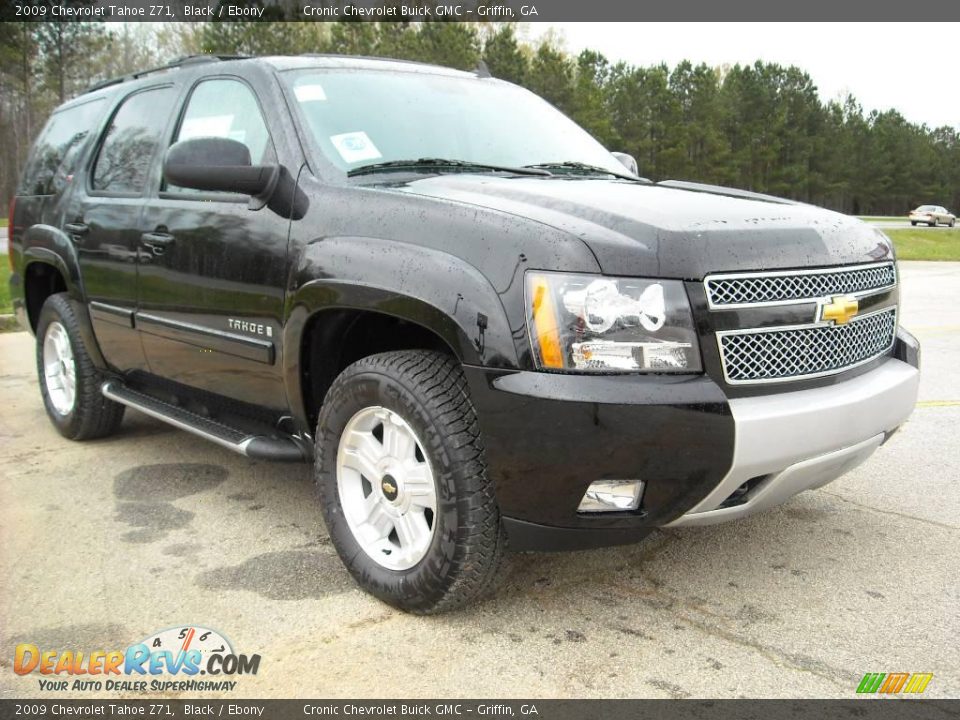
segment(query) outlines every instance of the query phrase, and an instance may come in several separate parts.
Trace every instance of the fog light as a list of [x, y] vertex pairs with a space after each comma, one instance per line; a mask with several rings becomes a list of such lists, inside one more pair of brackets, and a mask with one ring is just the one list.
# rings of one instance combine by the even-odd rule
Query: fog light
[[619, 512], [639, 509], [645, 482], [637, 480], [599, 480], [591, 483], [584, 495], [577, 512]]

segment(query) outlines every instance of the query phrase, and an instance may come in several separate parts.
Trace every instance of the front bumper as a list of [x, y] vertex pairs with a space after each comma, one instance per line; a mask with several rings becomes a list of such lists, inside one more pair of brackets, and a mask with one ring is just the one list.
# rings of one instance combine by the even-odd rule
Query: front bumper
[[[907, 419], [915, 404], [919, 380], [919, 354], [914, 338], [901, 331], [893, 355], [853, 378], [816, 388], [730, 399], [708, 376], [592, 376], [500, 371], [475, 367], [465, 368], [483, 434], [490, 474], [512, 548], [547, 550], [593, 547], [637, 541], [656, 527], [708, 524], [741, 517], [778, 504], [800, 491], [826, 484], [862, 462]], [[641, 479], [647, 485], [638, 511], [582, 514], [576, 509], [590, 483], [599, 479]]]
[[729, 405], [737, 428], [732, 466], [724, 478], [707, 496], [669, 526], [705, 525], [742, 517], [781, 503], [801, 491], [825, 485], [865, 461], [909, 415], [915, 405], [919, 380], [918, 369], [893, 357], [871, 372], [833, 386], [780, 394], [730, 400]]

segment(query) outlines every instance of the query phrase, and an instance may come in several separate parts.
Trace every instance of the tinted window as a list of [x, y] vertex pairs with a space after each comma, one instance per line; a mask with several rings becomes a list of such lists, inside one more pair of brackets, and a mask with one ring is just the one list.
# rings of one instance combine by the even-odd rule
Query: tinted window
[[171, 110], [175, 95], [173, 88], [158, 88], [134, 94], [125, 100], [114, 116], [101, 147], [94, 169], [92, 183], [94, 190], [124, 193], [142, 193], [148, 180], [148, 175], [154, 155]]
[[74, 171], [77, 158], [86, 138], [94, 128], [104, 108], [103, 98], [54, 113], [36, 142], [17, 192], [22, 195], [49, 195], [60, 191], [70, 174]]
[[216, 137], [233, 139], [246, 145], [250, 151], [252, 164], [260, 164], [272, 150], [269, 146], [269, 135], [256, 98], [248, 86], [237, 80], [217, 79], [200, 83], [191, 95], [175, 141], [201, 137]]
[[[200, 82], [192, 92], [174, 142], [200, 137], [216, 137], [233, 139], [246, 145], [250, 152], [251, 162], [257, 164], [273, 162], [275, 155], [260, 108], [251, 89], [241, 81], [226, 79], [217, 79]], [[201, 192], [171, 185], [166, 190], [180, 192]]]

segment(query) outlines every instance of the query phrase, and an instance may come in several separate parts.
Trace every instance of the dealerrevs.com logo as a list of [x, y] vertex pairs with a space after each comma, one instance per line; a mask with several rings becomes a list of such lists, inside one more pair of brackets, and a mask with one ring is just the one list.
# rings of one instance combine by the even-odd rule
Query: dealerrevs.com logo
[[124, 649], [77, 651], [43, 648], [31, 643], [20, 643], [15, 648], [13, 669], [16, 674], [23, 676], [38, 674], [39, 690], [53, 692], [74, 691], [161, 692], [230, 691], [236, 687], [238, 681], [226, 678], [243, 675], [254, 675], [258, 672], [261, 656], [236, 653], [228, 639], [216, 631], [200, 626], [187, 625], [160, 631]]

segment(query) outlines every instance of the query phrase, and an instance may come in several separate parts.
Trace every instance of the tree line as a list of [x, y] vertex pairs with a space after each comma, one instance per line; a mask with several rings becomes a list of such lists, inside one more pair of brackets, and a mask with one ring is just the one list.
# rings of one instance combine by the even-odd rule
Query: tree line
[[30, 144], [54, 106], [96, 81], [157, 65], [183, 54], [207, 53], [232, 55], [322, 53], [358, 54], [421, 61], [470, 70], [483, 61], [493, 76], [522, 85], [541, 95], [577, 121], [607, 147], [635, 155], [642, 174], [654, 180], [685, 179], [732, 186], [809, 202], [854, 214], [901, 214], [924, 202], [960, 208], [960, 129], [955, 126], [932, 128], [907, 121], [896, 109], [866, 112], [853, 96], [824, 102], [810, 76], [800, 68], [759, 61], [751, 65], [715, 67], [684, 61], [671, 68], [663, 64], [644, 67], [609, 60], [597, 49], [570, 54], [551, 36], [532, 43], [523, 39], [522, 29], [512, 24], [365, 22], [333, 23], [264, 22], [256, 23], [178, 23], [155, 29], [149, 25], [126, 25], [116, 29], [98, 23], [0, 23], [0, 197], [10, 197]]

